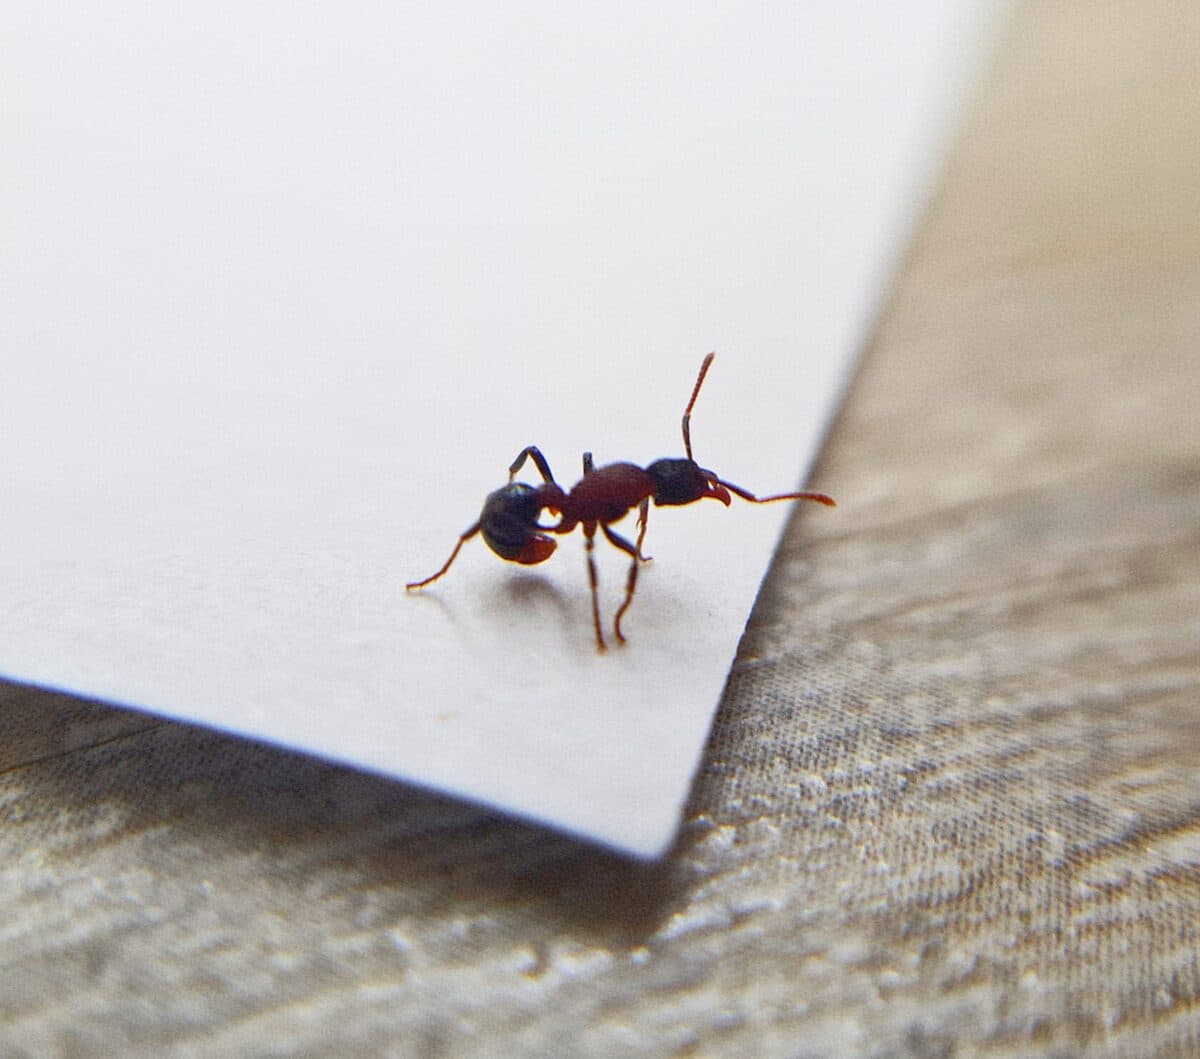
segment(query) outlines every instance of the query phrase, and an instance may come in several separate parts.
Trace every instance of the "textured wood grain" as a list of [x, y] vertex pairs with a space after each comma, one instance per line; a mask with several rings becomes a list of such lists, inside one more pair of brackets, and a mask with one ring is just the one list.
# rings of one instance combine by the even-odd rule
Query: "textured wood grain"
[[0, 1055], [730, 1055], [1200, 1055], [1200, 93], [1200, 9], [1191, 3], [1044, 4], [1025, 7], [956, 150], [820, 466], [818, 480], [842, 499], [837, 519], [795, 517], [743, 642], [676, 848], [662, 864], [643, 867], [418, 791], [202, 731], [8, 685], [0, 697]]

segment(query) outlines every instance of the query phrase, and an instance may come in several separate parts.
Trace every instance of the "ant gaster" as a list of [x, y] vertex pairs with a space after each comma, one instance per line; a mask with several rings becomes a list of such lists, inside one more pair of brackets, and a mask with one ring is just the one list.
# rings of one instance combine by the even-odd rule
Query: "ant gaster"
[[[509, 483], [487, 496], [479, 520], [461, 534], [449, 558], [439, 570], [423, 580], [406, 584], [408, 590], [420, 589], [444, 576], [465, 542], [480, 533], [491, 550], [505, 560], [532, 566], [548, 559], [558, 544], [549, 534], [565, 534], [582, 525], [585, 538], [593, 618], [597, 649], [605, 651], [597, 598], [597, 576], [593, 550], [597, 527], [611, 544], [631, 556], [624, 599], [615, 616], [613, 629], [618, 642], [625, 643], [620, 623], [634, 596], [640, 562], [650, 561], [641, 551], [650, 501], [657, 506], [681, 506], [711, 497], [729, 507], [732, 493], [754, 504], [786, 500], [810, 500], [833, 507], [836, 501], [823, 493], [801, 492], [758, 497], [697, 464], [693, 458], [689, 429], [691, 412], [715, 354], [709, 353], [704, 359], [682, 419], [682, 431], [686, 458], [660, 458], [644, 468], [623, 462], [595, 468], [590, 451], [583, 454], [583, 478], [567, 492], [555, 481], [547, 461], [536, 445], [523, 448], [509, 468]], [[637, 543], [632, 543], [610, 527], [637, 507]], [[513, 480], [528, 458], [533, 462], [544, 482], [539, 486]], [[538, 521], [543, 509], [560, 518], [556, 525], [543, 525]]]

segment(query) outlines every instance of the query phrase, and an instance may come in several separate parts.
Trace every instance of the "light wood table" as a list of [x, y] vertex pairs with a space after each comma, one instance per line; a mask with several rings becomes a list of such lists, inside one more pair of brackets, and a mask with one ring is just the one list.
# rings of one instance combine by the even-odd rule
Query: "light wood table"
[[1159, 1055], [1200, 1053], [1200, 4], [1047, 2], [1023, 7], [950, 158], [940, 187], [901, 271], [816, 477], [843, 502], [834, 517], [797, 512], [777, 556], [736, 663], [676, 847], [662, 864], [644, 867], [419, 791], [216, 734], [0, 684], [0, 1055], [824, 1056]]

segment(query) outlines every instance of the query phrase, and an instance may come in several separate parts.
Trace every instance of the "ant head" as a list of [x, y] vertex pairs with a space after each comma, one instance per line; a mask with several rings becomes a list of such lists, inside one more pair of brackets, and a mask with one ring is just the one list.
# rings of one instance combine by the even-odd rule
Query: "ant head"
[[728, 491], [713, 472], [700, 467], [695, 461], [687, 458], [664, 458], [653, 462], [645, 469], [655, 483], [654, 502], [656, 506], [677, 506], [689, 504], [707, 497], [717, 499], [727, 506], [732, 502]]
[[512, 482], [493, 492], [486, 498], [480, 518], [480, 527], [483, 538], [492, 551], [504, 559], [526, 565], [532, 565], [546, 561], [555, 550], [557, 542], [540, 532], [538, 518], [541, 511], [547, 505], [540, 489], [522, 482]]

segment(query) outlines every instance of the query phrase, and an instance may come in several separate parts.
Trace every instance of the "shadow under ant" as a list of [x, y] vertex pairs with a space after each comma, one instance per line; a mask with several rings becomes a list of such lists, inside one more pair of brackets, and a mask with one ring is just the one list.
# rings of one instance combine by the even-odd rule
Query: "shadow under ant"
[[578, 610], [573, 606], [570, 593], [565, 591], [555, 580], [539, 572], [520, 570], [493, 583], [483, 596], [480, 610], [491, 620], [502, 621], [509, 625], [526, 619], [531, 623], [544, 624], [546, 614], [552, 615], [553, 624], [564, 633], [563, 649], [574, 654], [578, 638], [573, 635]]
[[[506, 625], [527, 616], [531, 622], [539, 612], [553, 611], [556, 626], [566, 629], [571, 628], [575, 615], [569, 596], [553, 579], [541, 573], [523, 570], [491, 583], [483, 590], [482, 599], [472, 602], [472, 611], [483, 614], [490, 620], [503, 620]], [[464, 635], [468, 626], [455, 604], [436, 594], [430, 593], [417, 597], [424, 605], [436, 607], [446, 624]]]
[[553, 608], [556, 615], [566, 623], [573, 619], [573, 612], [566, 592], [553, 580], [540, 573], [520, 571], [496, 583], [484, 598], [484, 605], [487, 610], [500, 609], [510, 613], [513, 606], [533, 611]]

